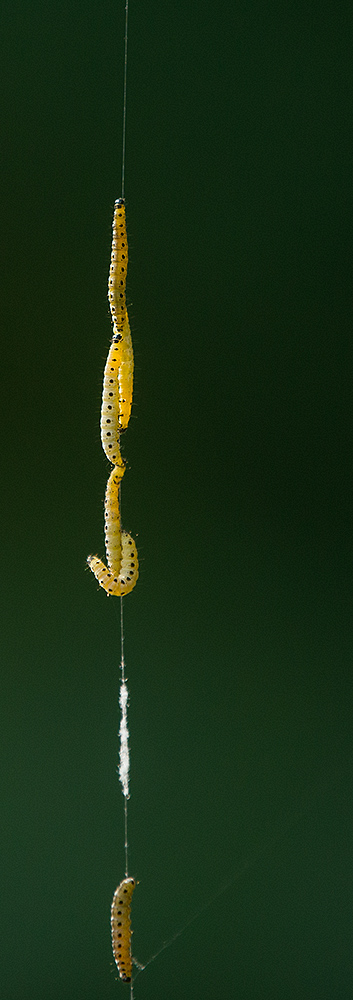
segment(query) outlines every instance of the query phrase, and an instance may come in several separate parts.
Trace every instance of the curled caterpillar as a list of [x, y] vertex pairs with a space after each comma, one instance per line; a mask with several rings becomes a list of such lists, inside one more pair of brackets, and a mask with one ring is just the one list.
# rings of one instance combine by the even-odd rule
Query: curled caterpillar
[[111, 909], [111, 925], [112, 947], [114, 957], [119, 973], [120, 978], [125, 982], [130, 982], [132, 973], [131, 936], [131, 922], [130, 918], [132, 894], [137, 882], [132, 878], [125, 878], [117, 888], [114, 894]]
[[115, 574], [109, 570], [98, 556], [88, 556], [87, 562], [100, 586], [104, 589], [108, 596], [124, 596], [132, 591], [138, 579], [138, 560], [136, 544], [133, 538], [126, 532], [122, 530], [121, 539], [121, 559], [120, 574]]

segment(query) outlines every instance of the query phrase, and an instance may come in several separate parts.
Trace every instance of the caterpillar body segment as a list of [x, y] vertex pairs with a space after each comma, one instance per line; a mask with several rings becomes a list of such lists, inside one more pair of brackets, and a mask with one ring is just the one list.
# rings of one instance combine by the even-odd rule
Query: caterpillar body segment
[[134, 361], [131, 334], [128, 317], [126, 316], [122, 329], [114, 332], [108, 355], [104, 372], [101, 417], [101, 440], [103, 449], [107, 457], [114, 465], [117, 461], [116, 456], [119, 452], [119, 433], [127, 428], [130, 416], [132, 403]]
[[120, 356], [118, 382], [119, 384], [119, 422], [120, 430], [123, 431], [127, 428], [130, 417], [132, 404], [133, 386], [134, 359], [130, 326], [127, 314], [121, 331], [114, 331], [111, 348], [118, 348]]
[[121, 596], [130, 593], [136, 584], [139, 574], [138, 557], [136, 543], [130, 534], [123, 530], [122, 535], [122, 553], [120, 574], [121, 592]]
[[114, 462], [114, 444], [120, 432], [126, 429], [129, 421], [132, 403], [134, 360], [130, 327], [128, 317], [126, 317], [122, 329], [118, 331], [114, 331], [104, 371], [101, 418], [101, 437], [103, 449], [110, 461]]
[[119, 499], [119, 489], [121, 480], [125, 470], [124, 466], [114, 466], [110, 474], [107, 484], [105, 498], [105, 544], [108, 567], [114, 576], [119, 576], [121, 567], [122, 553], [122, 544]]
[[100, 428], [101, 430], [101, 444], [107, 458], [114, 464], [119, 464], [121, 459], [120, 450], [120, 435], [119, 412], [117, 381], [115, 374], [114, 367], [110, 363], [110, 359], [108, 355], [103, 378], [103, 387]]
[[111, 926], [112, 948], [114, 957], [119, 973], [120, 978], [125, 982], [131, 982], [132, 970], [131, 939], [131, 918], [130, 920], [132, 894], [136, 885], [136, 881], [132, 878], [126, 878], [120, 884], [115, 891], [111, 907]]
[[124, 596], [132, 591], [138, 579], [138, 560], [136, 544], [134, 540], [127, 532], [123, 531], [121, 535], [121, 566], [119, 574], [114, 574], [103, 562], [98, 556], [88, 556], [87, 562], [96, 579], [100, 586], [104, 589], [108, 596]]
[[108, 295], [113, 325], [118, 331], [121, 329], [127, 317], [126, 300], [125, 291], [128, 260], [128, 248], [125, 211], [125, 203], [123, 199], [117, 199], [115, 203], [112, 227], [113, 232], [112, 241], [110, 269], [108, 283]]
[[100, 586], [104, 589], [108, 596], [121, 596], [121, 591], [119, 578], [114, 576], [105, 565], [101, 559], [97, 556], [91, 555], [87, 557], [87, 562], [96, 579]]

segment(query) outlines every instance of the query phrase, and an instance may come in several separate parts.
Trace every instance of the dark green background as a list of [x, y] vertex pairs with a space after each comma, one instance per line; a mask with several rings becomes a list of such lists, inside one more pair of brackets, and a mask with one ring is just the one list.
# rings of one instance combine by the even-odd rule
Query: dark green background
[[[123, 443], [129, 466], [123, 485], [123, 525], [137, 537], [141, 570], [138, 587], [125, 601], [132, 762], [130, 814], [131, 871], [141, 881], [133, 901], [134, 953], [143, 961], [209, 900], [212, 905], [136, 980], [135, 999], [333, 1000], [353, 997], [352, 918], [352, 420], [352, 12], [351, 3], [178, 3], [148, 4], [130, 0], [126, 189], [129, 248], [128, 298], [135, 353], [134, 413]], [[107, 284], [114, 199], [120, 194], [123, 2], [3, 2], [1, 20], [3, 358], [2, 363], [2, 622], [1, 994], [5, 1000], [107, 1000], [129, 992], [113, 975], [108, 914], [112, 894], [124, 871], [122, 798], [115, 775], [118, 719], [119, 601], [107, 600], [84, 567], [87, 552], [104, 553], [102, 504], [108, 469], [99, 438], [101, 379], [110, 336]]]

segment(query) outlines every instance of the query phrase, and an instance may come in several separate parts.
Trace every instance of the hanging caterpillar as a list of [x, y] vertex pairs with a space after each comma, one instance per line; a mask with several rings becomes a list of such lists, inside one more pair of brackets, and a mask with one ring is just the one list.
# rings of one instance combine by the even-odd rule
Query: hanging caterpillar
[[108, 284], [108, 297], [110, 304], [113, 325], [120, 331], [127, 317], [126, 299], [125, 295], [126, 279], [128, 259], [128, 249], [124, 201], [122, 198], [116, 200], [114, 208], [114, 213], [112, 226], [113, 232], [110, 270]]
[[125, 291], [128, 257], [128, 250], [125, 215], [125, 205], [123, 199], [118, 199], [115, 203], [113, 222], [113, 235], [108, 290], [108, 295], [113, 325], [113, 335], [104, 372], [101, 417], [101, 438], [103, 450], [110, 461], [116, 463], [119, 452], [119, 433], [127, 428], [131, 412], [133, 384], [133, 353], [131, 335], [126, 303]]
[[117, 888], [114, 894], [111, 909], [111, 925], [112, 947], [114, 957], [119, 973], [120, 978], [125, 982], [130, 982], [132, 973], [131, 936], [131, 926], [130, 915], [132, 894], [137, 882], [132, 878], [125, 878]]

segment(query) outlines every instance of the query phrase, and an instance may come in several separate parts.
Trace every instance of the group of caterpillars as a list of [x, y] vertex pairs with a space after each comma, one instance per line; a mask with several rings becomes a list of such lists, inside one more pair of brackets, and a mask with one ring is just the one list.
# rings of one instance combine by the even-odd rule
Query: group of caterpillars
[[132, 403], [134, 361], [130, 328], [127, 310], [125, 293], [128, 258], [128, 250], [124, 199], [117, 199], [114, 209], [112, 246], [108, 288], [108, 295], [113, 326], [113, 334], [104, 372], [101, 417], [101, 443], [106, 456], [113, 465], [107, 484], [105, 498], [105, 540], [107, 565], [97, 556], [88, 555], [87, 562], [99, 584], [108, 595], [123, 597], [134, 588], [138, 578], [138, 559], [135, 541], [129, 534], [121, 529], [119, 498], [120, 484], [126, 467], [120, 452], [120, 433], [128, 427]]
[[[133, 589], [138, 579], [138, 561], [136, 545], [132, 537], [121, 529], [119, 497], [120, 484], [125, 470], [125, 464], [120, 453], [120, 434], [127, 428], [131, 412], [133, 385], [133, 351], [125, 294], [128, 257], [128, 250], [124, 199], [118, 199], [115, 203], [113, 222], [113, 232], [108, 292], [113, 328], [113, 334], [104, 373], [101, 415], [101, 442], [105, 454], [113, 466], [107, 484], [105, 498], [105, 541], [107, 566], [96, 556], [89, 555], [87, 562], [98, 582], [108, 595], [123, 597]], [[134, 879], [126, 877], [116, 889], [111, 906], [111, 929], [113, 953], [120, 977], [124, 982], [131, 982], [132, 970], [130, 909], [132, 893], [136, 883]]]

